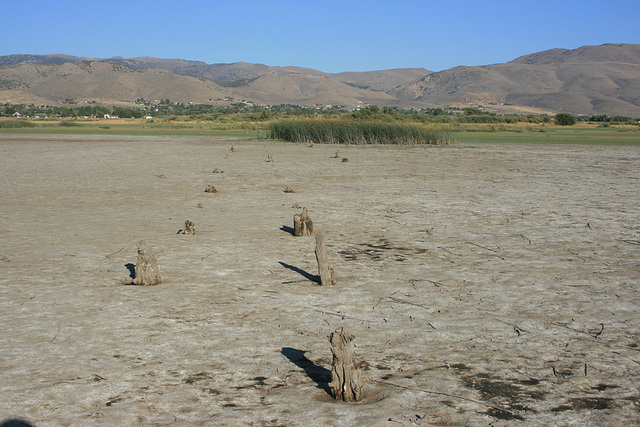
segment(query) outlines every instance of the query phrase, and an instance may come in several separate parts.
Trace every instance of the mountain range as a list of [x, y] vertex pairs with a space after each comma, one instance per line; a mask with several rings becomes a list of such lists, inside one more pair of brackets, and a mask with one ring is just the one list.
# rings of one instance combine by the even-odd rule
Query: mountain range
[[460, 66], [437, 72], [421, 68], [408, 68], [363, 72], [328, 73], [303, 67], [281, 67], [247, 63], [215, 64], [179, 59], [164, 59], [148, 57], [128, 58], [89, 58], [58, 54], [44, 55], [17, 54], [0, 57], [0, 103], [53, 105], [70, 100], [120, 106], [133, 105], [138, 99], [219, 105], [243, 101], [266, 105], [291, 104], [311, 106], [341, 105], [350, 108], [370, 104], [405, 108], [472, 107], [499, 113], [557, 113], [622, 115], [640, 118], [640, 44], [605, 44], [598, 46], [586, 46], [576, 49], [552, 49], [519, 57], [507, 63], [478, 66]]

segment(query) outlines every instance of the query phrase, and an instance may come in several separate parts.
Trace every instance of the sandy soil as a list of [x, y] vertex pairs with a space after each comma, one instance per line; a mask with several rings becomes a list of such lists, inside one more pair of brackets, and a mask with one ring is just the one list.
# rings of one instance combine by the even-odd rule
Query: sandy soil
[[[0, 134], [0, 323], [0, 418], [20, 417], [40, 425], [554, 425], [630, 425], [640, 418], [640, 146], [556, 146], [469, 144], [441, 147], [344, 147], [192, 137], [121, 137]], [[360, 362], [368, 398], [362, 404], [335, 403], [326, 391], [331, 360], [328, 335], [342, 325], [356, 336], [354, 354]], [[316, 229], [326, 232], [327, 252], [338, 281], [335, 287], [317, 286], [313, 237], [293, 237], [294, 202], [307, 207]], [[164, 283], [154, 287], [127, 286], [140, 239], [148, 241], [159, 261]], [[187, 219], [195, 223], [196, 235], [177, 235]], [[220, 190], [216, 194], [203, 192], [209, 183]], [[332, 158], [337, 147], [348, 162]]]

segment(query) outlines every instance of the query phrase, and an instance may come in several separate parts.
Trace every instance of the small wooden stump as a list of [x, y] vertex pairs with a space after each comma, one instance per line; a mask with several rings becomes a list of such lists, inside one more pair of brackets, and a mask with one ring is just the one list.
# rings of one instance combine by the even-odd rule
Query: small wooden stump
[[138, 245], [138, 259], [134, 269], [134, 276], [133, 285], [150, 286], [161, 283], [161, 277], [159, 271], [159, 266], [156, 258], [152, 253], [151, 247], [147, 245], [143, 240]]
[[329, 340], [333, 357], [332, 359], [331, 382], [329, 385], [334, 399], [349, 402], [358, 402], [362, 400], [363, 396], [363, 391], [360, 376], [360, 372], [352, 353], [351, 342], [354, 338], [354, 336], [344, 331], [344, 327], [330, 334]]
[[194, 223], [192, 221], [188, 220], [185, 223], [184, 229], [178, 231], [178, 234], [188, 235], [192, 235], [196, 234], [195, 227]]
[[320, 279], [320, 284], [323, 286], [331, 286], [336, 284], [336, 282], [333, 269], [329, 267], [328, 262], [328, 258], [326, 253], [326, 249], [324, 241], [324, 235], [320, 233], [316, 235], [316, 243], [315, 252], [318, 264], [318, 268]]
[[313, 223], [311, 219], [308, 214], [308, 211], [306, 207], [304, 207], [302, 213], [294, 215], [294, 236], [309, 236], [313, 235]]
[[206, 189], [204, 191], [207, 193], [217, 193], [218, 191], [216, 187], [212, 185], [208, 185]]

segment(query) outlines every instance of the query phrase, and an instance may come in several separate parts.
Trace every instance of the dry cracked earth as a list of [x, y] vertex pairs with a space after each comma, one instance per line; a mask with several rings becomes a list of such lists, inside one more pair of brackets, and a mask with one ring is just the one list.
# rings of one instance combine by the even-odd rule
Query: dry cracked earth
[[[591, 146], [464, 143], [450, 146], [307, 146], [274, 141], [197, 137], [75, 136], [0, 134], [0, 323], [0, 419], [22, 419], [41, 426], [120, 425], [375, 425], [631, 425], [640, 419], [640, 146]], [[360, 366], [366, 397], [359, 405], [335, 402], [328, 392], [331, 364], [328, 334], [343, 326], [355, 336], [354, 354]], [[319, 286], [313, 238], [292, 236], [295, 204], [308, 209], [316, 230], [325, 232], [329, 262], [338, 279], [334, 287]], [[138, 241], [146, 240], [159, 261], [163, 283], [152, 287], [130, 286]], [[187, 220], [194, 221], [196, 235], [177, 234]], [[213, 184], [219, 192], [204, 193]]]

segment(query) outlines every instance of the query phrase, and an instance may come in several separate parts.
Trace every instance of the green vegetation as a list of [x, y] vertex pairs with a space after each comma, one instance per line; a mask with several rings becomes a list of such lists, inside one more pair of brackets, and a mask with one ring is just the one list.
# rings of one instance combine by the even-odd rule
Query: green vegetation
[[423, 126], [412, 124], [403, 124], [374, 121], [358, 121], [342, 119], [303, 119], [291, 120], [276, 121], [269, 125], [268, 134], [270, 138], [293, 142], [343, 144], [445, 144], [452, 143], [453, 139], [450, 132], [445, 131], [438, 131], [430, 130]]
[[578, 119], [574, 116], [570, 114], [566, 113], [560, 113], [555, 116], [555, 122], [557, 125], [564, 126], [571, 126], [576, 124]]
[[33, 123], [25, 121], [13, 120], [8, 120], [6, 121], [0, 121], [0, 129], [8, 129], [29, 128], [33, 128], [37, 126]]
[[640, 127], [636, 126], [607, 127], [578, 125], [569, 127], [550, 125], [551, 126], [534, 127], [526, 126], [514, 127], [504, 131], [497, 132], [479, 131], [478, 128], [472, 129], [463, 127], [458, 130], [455, 135], [457, 141], [463, 143], [467, 142], [484, 143], [497, 143], [546, 144], [568, 144], [591, 145], [640, 145]]
[[[139, 98], [136, 102], [141, 108], [108, 108], [89, 103], [76, 103], [72, 100], [60, 107], [0, 104], [0, 132], [136, 135], [196, 135], [229, 136], [247, 138], [281, 138], [287, 140], [358, 144], [367, 143], [390, 144], [436, 143], [465, 142], [494, 142], [606, 144], [640, 144], [640, 124], [637, 118], [604, 115], [578, 116], [562, 113], [555, 116], [541, 115], [500, 115], [484, 111], [481, 107], [458, 109], [453, 108], [407, 109], [370, 105], [354, 110], [348, 110], [339, 106], [309, 107], [288, 104], [271, 106], [259, 106], [243, 101], [220, 106], [173, 103], [168, 99], [152, 103]], [[105, 114], [121, 117], [117, 120], [104, 120]]]

